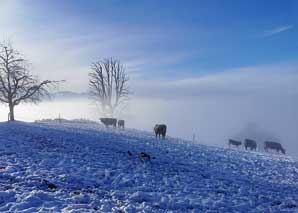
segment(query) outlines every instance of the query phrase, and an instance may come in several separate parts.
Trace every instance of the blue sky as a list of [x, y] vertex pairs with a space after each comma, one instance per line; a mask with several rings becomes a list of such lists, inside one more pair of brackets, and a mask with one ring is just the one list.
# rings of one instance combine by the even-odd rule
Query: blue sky
[[[108, 0], [106, 1], [71, 1], [49, 1], [46, 7], [44, 2], [38, 7], [45, 8], [50, 22], [53, 14], [59, 18], [63, 17], [83, 24], [88, 23], [86, 27], [88, 32], [92, 32], [88, 27], [93, 28], [98, 32], [104, 31], [106, 26], [119, 32], [118, 36], [124, 37], [133, 35], [137, 37], [128, 52], [132, 51], [131, 56], [142, 57], [161, 57], [173, 57], [174, 63], [165, 63], [147, 64], [148, 68], [154, 69], [158, 73], [167, 72], [183, 74], [188, 73], [207, 72], [213, 70], [261, 64], [268, 64], [298, 59], [298, 32], [297, 28], [298, 20], [298, 1], [189, 1], [132, 1]], [[71, 29], [79, 33], [84, 33], [85, 29]]]
[[[130, 71], [139, 78], [148, 79], [177, 80], [222, 72], [230, 69], [296, 62], [298, 58], [298, 2], [294, 0], [256, 1], [238, 1], [234, 0], [220, 1], [202, 1], [198, 0], [176, 1], [165, 0], [161, 1], [155, 1], [87, 0], [65, 1], [53, 0], [36, 1], [30, 0], [23, 1], [17, 0], [1, 0], [2, 6], [2, 14], [9, 14], [9, 19], [1, 21], [8, 26], [0, 28], [0, 34], [16, 42], [29, 57], [30, 62], [48, 67], [54, 64], [46, 65], [51, 60], [67, 67], [51, 67], [65, 73], [63, 77], [67, 77], [67, 69], [78, 73], [80, 79], [84, 75], [82, 70], [87, 69], [93, 60], [111, 56], [121, 59]], [[41, 51], [47, 54], [45, 58], [38, 61], [35, 56]], [[74, 87], [82, 89], [87, 88], [77, 82]], [[58, 48], [61, 55], [58, 60], [55, 56]], [[77, 71], [72, 70], [71, 66], [77, 67]]]

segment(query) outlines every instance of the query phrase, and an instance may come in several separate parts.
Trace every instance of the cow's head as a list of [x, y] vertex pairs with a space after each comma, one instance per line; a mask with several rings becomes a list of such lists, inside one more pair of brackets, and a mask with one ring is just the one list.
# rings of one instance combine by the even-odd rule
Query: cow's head
[[284, 155], [286, 153], [285, 150], [286, 149], [281, 148], [281, 151]]

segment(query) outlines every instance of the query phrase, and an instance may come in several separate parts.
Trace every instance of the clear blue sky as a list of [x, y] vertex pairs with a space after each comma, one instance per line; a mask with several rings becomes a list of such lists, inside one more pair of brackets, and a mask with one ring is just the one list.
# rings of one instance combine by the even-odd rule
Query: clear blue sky
[[[128, 34], [145, 33], [148, 37], [148, 44], [143, 44], [144, 50], [137, 51], [150, 55], [156, 53], [161, 57], [172, 54], [181, 56], [177, 62], [152, 65], [152, 69], [158, 67], [166, 72], [173, 69], [179, 72], [196, 72], [262, 64], [268, 64], [290, 60], [296, 60], [298, 56], [298, 1], [292, 0], [259, 0], [241, 1], [235, 0], [219, 1], [202, 1], [198, 0], [176, 1], [169, 0], [163, 1], [126, 1], [116, 0], [86, 1], [82, 0], [72, 1], [48, 1], [48, 7], [50, 12], [72, 17], [77, 21], [89, 22], [93, 28], [95, 25], [100, 32], [100, 24], [104, 23], [112, 28], [126, 29]], [[160, 34], [162, 38], [158, 41], [152, 41], [151, 38], [155, 38], [156, 34]], [[122, 33], [121, 37], [128, 36]]]

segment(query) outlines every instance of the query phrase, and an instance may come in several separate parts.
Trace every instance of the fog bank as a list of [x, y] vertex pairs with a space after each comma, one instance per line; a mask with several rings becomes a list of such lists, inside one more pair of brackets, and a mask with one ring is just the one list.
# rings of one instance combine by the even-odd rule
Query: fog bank
[[[248, 138], [255, 139], [261, 147], [264, 140], [272, 140], [282, 143], [289, 154], [298, 156], [298, 133], [296, 129], [298, 125], [298, 80], [297, 63], [289, 63], [227, 70], [223, 72], [170, 81], [131, 79], [131, 86], [133, 93], [128, 103], [115, 114], [117, 118], [126, 120], [127, 127], [151, 131], [156, 123], [164, 123], [168, 125], [168, 135], [192, 140], [194, 134], [197, 143], [226, 146], [228, 138], [235, 138], [241, 140]], [[16, 120], [32, 121], [40, 119], [61, 117], [68, 119], [83, 118], [98, 121], [104, 114], [92, 102], [85, 93], [70, 96], [64, 93], [60, 97], [53, 100], [43, 102], [38, 105], [28, 104], [21, 105], [16, 107]], [[0, 111], [0, 120], [7, 120], [7, 109], [1, 106]]]
[[[296, 142], [298, 139], [296, 128], [298, 126], [297, 103], [286, 98], [274, 100], [253, 98], [209, 98], [207, 97], [198, 99], [194, 98], [189, 98], [182, 101], [159, 99], [143, 99], [135, 97], [131, 100], [122, 111], [117, 113], [117, 117], [126, 120], [126, 127], [152, 131], [153, 126], [157, 123], [164, 123], [168, 125], [168, 134], [172, 136], [192, 140], [193, 134], [195, 134], [196, 142], [206, 144], [226, 146], [228, 138], [234, 138], [242, 140], [247, 137], [258, 140], [264, 140], [264, 136], [260, 137], [260, 132], [265, 134], [266, 140], [277, 140], [284, 145], [291, 155], [297, 155], [298, 145]], [[26, 104], [16, 107], [16, 117], [18, 120], [31, 121], [48, 118], [56, 118], [60, 116], [67, 119], [83, 118], [98, 121], [100, 117], [104, 116], [96, 106], [92, 104], [90, 100], [86, 98], [78, 98], [80, 99], [58, 100], [43, 102], [38, 105]], [[6, 120], [7, 116], [7, 109], [1, 106], [0, 120]], [[247, 130], [248, 124], [254, 124], [255, 130]]]

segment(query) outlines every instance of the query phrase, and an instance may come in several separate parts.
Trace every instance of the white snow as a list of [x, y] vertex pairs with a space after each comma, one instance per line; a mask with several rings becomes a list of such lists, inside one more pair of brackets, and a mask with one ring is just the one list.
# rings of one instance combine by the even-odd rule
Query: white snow
[[[286, 156], [234, 150], [200, 145], [192, 145], [182, 140], [171, 138], [164, 140], [156, 140], [153, 134], [144, 131], [130, 130], [107, 129], [98, 124], [80, 120], [70, 122], [63, 120], [63, 122], [47, 121], [32, 123], [13, 122], [7, 123], [0, 123], [0, 212], [163, 212], [167, 211], [182, 212], [298, 212], [298, 163], [296, 159]], [[142, 160], [139, 156], [142, 151], [151, 155], [151, 160]], [[131, 157], [128, 152], [132, 153]]]

